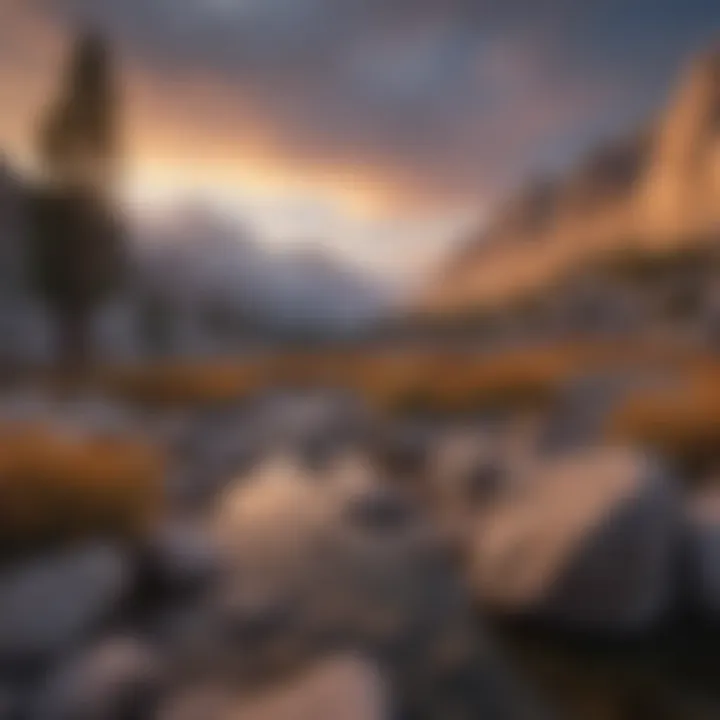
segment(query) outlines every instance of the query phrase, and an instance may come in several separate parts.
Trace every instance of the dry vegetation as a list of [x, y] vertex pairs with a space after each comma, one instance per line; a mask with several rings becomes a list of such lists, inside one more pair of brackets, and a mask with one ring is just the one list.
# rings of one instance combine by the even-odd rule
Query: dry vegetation
[[519, 409], [543, 405], [552, 399], [563, 384], [576, 375], [608, 367], [641, 365], [662, 356], [664, 362], [683, 363], [684, 359], [679, 353], [659, 352], [657, 348], [641, 347], [630, 348], [609, 344], [577, 343], [491, 353], [444, 350], [350, 350], [294, 352], [260, 356], [237, 362], [158, 365], [105, 373], [101, 380], [104, 389], [123, 399], [148, 405], [196, 407], [241, 401], [270, 388], [342, 388], [356, 391], [381, 410], [392, 412], [420, 411], [465, 412], [500, 407]]
[[361, 373], [357, 384], [368, 398], [383, 410], [391, 412], [469, 413], [502, 408], [519, 410], [538, 407], [548, 403], [577, 367], [578, 358], [572, 353], [541, 350], [530, 352], [516, 352], [493, 356], [438, 354], [407, 365], [404, 372], [397, 370], [389, 378], [381, 370], [369, 377]]
[[102, 438], [90, 440], [62, 434], [42, 426], [10, 426], [0, 428], [0, 547], [4, 553], [90, 536], [110, 536], [137, 537], [161, 511], [164, 479], [164, 463], [160, 453], [136, 441]]
[[702, 471], [717, 468], [720, 463], [720, 366], [704, 362], [692, 368], [686, 367], [685, 380], [670, 389], [639, 392], [631, 395], [617, 408], [609, 420], [607, 431], [612, 440], [635, 444], [650, 448], [661, 453], [690, 471]]
[[664, 369], [676, 374], [678, 381], [672, 388], [643, 390], [632, 393], [614, 410], [606, 428], [609, 439], [645, 446], [658, 451], [685, 465], [695, 467], [720, 460], [720, 363], [711, 357], [704, 357], [672, 347], [636, 346], [590, 343], [551, 346], [486, 354], [445, 350], [362, 351], [306, 352], [254, 358], [250, 361], [221, 365], [196, 365], [157, 367], [114, 376], [111, 388], [125, 398], [145, 402], [199, 405], [241, 400], [269, 387], [338, 387], [357, 391], [382, 413], [399, 414], [419, 412], [438, 414], [465, 414], [497, 409], [520, 411], [546, 407], [571, 378], [594, 372], [625, 367]]
[[126, 400], [154, 406], [205, 406], [245, 400], [268, 388], [284, 387], [305, 389], [327, 387], [345, 388], [356, 391], [378, 408], [389, 412], [423, 411], [462, 412], [499, 406], [517, 407], [547, 402], [562, 383], [576, 370], [592, 360], [584, 351], [567, 348], [554, 348], [549, 350], [515, 352], [494, 356], [444, 352], [381, 352], [366, 354], [354, 352], [318, 353], [295, 353], [224, 365], [210, 364], [158, 366], [108, 374], [103, 382], [105, 389]]
[[[606, 429], [609, 439], [653, 448], [689, 468], [705, 467], [720, 460], [720, 364], [716, 360], [651, 348], [633, 348], [604, 345], [557, 346], [491, 354], [443, 351], [346, 351], [287, 354], [256, 358], [244, 362], [158, 366], [105, 372], [100, 379], [106, 389], [125, 399], [153, 406], [188, 406], [194, 408], [245, 399], [266, 388], [283, 386], [301, 388], [332, 386], [353, 389], [368, 399], [378, 410], [389, 413], [424, 412], [454, 414], [501, 408], [519, 411], [545, 406], [572, 377], [608, 368], [631, 367], [665, 367], [676, 372], [679, 383], [669, 388], [639, 391], [629, 394], [613, 412]], [[99, 534], [136, 535], [161, 510], [164, 461], [155, 450], [131, 439], [100, 438], [83, 440], [40, 426], [0, 427], [0, 548], [11, 549]]]
[[232, 363], [172, 363], [111, 370], [101, 373], [99, 384], [110, 394], [130, 402], [146, 406], [187, 406], [196, 407], [229, 403], [241, 400], [265, 387], [269, 376], [269, 369], [263, 361], [245, 361]]

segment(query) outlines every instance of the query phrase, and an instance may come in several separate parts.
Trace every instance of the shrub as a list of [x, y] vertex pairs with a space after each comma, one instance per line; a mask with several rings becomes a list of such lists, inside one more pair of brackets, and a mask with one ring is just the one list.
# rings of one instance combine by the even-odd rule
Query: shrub
[[661, 453], [689, 471], [701, 471], [720, 461], [720, 376], [702, 375], [669, 390], [638, 392], [627, 398], [609, 418], [607, 433], [611, 440], [644, 446]]
[[240, 401], [266, 386], [270, 370], [261, 363], [247, 361], [230, 363], [167, 363], [106, 372], [100, 380], [102, 387], [110, 394], [130, 402], [151, 406], [210, 406]]
[[105, 372], [99, 381], [103, 389], [126, 400], [151, 405], [176, 405], [193, 407], [237, 402], [268, 389], [279, 388], [305, 389], [334, 388], [355, 391], [378, 409], [396, 411], [426, 410], [432, 412], [469, 412], [490, 408], [508, 408], [539, 407], [550, 401], [562, 384], [577, 374], [622, 367], [645, 367], [649, 364], [697, 365], [697, 359], [675, 348], [594, 343], [569, 343], [484, 353], [466, 350], [414, 348], [399, 350], [364, 348], [282, 352], [227, 362], [168, 363]]
[[559, 348], [507, 352], [484, 356], [469, 354], [456, 355], [446, 354], [427, 360], [424, 365], [406, 374], [402, 381], [381, 389], [380, 405], [386, 409], [395, 412], [466, 413], [507, 409], [517, 411], [543, 407], [553, 399], [563, 383], [582, 365], [582, 357], [569, 349]]
[[154, 449], [136, 441], [104, 438], [90, 440], [62, 434], [45, 426], [7, 426], [0, 428], [0, 547], [6, 552], [90, 536], [111, 536], [134, 537], [142, 533], [161, 510], [163, 495], [164, 465], [162, 456]]

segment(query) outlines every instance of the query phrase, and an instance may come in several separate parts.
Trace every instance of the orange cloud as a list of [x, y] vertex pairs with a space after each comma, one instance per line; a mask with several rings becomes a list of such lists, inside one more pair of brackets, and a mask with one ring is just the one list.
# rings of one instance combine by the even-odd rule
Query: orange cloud
[[[213, 188], [230, 196], [236, 186], [257, 194], [303, 192], [323, 195], [352, 213], [367, 216], [391, 215], [420, 203], [440, 203], [443, 199], [405, 175], [402, 168], [380, 167], [360, 156], [343, 162], [292, 146], [270, 119], [257, 112], [247, 98], [235, 95], [233, 88], [205, 73], [157, 74], [126, 57], [122, 58], [125, 98], [126, 143], [128, 158], [128, 181], [137, 183], [150, 194], [167, 195], [196, 187]], [[34, 164], [34, 136], [39, 116], [53, 96], [68, 47], [67, 33], [24, 0], [0, 0], [0, 107], [11, 109], [0, 116], [0, 145], [31, 169]]]
[[[0, 0], [0, 101], [7, 110], [0, 119], [0, 141], [28, 157], [32, 144], [33, 119], [53, 88], [69, 25], [80, 17], [91, 17], [113, 33], [126, 77], [129, 178], [141, 188], [160, 193], [200, 185], [230, 194], [235, 186], [259, 195], [314, 194], [345, 208], [350, 214], [381, 217], [476, 205], [526, 174], [584, 148], [644, 112], [651, 94], [665, 91], [657, 77], [642, 83], [648, 69], [625, 61], [641, 42], [653, 49], [644, 14], [623, 11], [624, 38], [614, 37], [613, 23], [596, 24], [596, 18], [607, 20], [607, 0], [547, 0], [509, 0], [498, 5], [494, 0], [313, 0], [253, 0], [210, 12], [203, 3], [189, 3], [179, 13], [177, 3], [161, 0]], [[677, 42], [663, 42], [663, 53], [679, 55], [710, 22], [699, 14], [700, 0], [686, 0], [687, 11], [695, 17]], [[635, 8], [651, 0], [627, 0]]]
[[352, 213], [374, 216], [390, 215], [413, 209], [446, 206], [450, 198], [439, 189], [429, 188], [421, 177], [414, 176], [401, 166], [384, 165], [371, 157], [365, 158], [360, 154], [339, 159], [331, 154], [325, 156], [315, 148], [306, 150], [295, 145], [282, 131], [282, 125], [263, 115], [241, 96], [235, 95], [231, 87], [208, 76], [196, 75], [173, 78], [156, 76], [142, 68], [129, 68], [126, 76], [127, 136], [132, 177], [149, 186], [154, 184], [159, 191], [190, 187], [194, 184], [229, 191], [234, 185], [257, 194], [318, 193], [336, 202]]

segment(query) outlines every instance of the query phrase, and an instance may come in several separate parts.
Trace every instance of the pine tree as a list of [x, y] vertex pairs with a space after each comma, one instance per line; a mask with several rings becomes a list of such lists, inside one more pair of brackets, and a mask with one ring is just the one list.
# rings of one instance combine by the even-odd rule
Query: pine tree
[[110, 51], [102, 37], [89, 32], [78, 40], [59, 96], [40, 129], [38, 152], [44, 174], [44, 182], [34, 195], [31, 215], [33, 222], [31, 269], [37, 289], [47, 303], [57, 326], [60, 353], [65, 364], [76, 368], [85, 365], [90, 357], [90, 332], [94, 310], [120, 278], [123, 262], [123, 237], [122, 224], [113, 204], [113, 194], [118, 165], [117, 104], [114, 71]]

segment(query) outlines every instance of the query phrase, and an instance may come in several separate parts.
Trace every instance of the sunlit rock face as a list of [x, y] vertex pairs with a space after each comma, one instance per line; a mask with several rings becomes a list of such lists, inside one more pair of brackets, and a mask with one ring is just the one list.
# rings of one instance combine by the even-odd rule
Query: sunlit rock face
[[450, 619], [454, 593], [450, 575], [443, 575], [442, 555], [432, 528], [401, 496], [391, 493], [378, 484], [371, 468], [361, 457], [349, 456], [319, 474], [309, 474], [291, 458], [278, 458], [258, 468], [256, 473], [228, 491], [221, 503], [216, 523], [219, 542], [238, 571], [239, 588], [227, 587], [229, 606], [241, 608], [263, 597], [291, 601], [294, 612], [306, 612], [305, 624], [322, 632], [353, 634], [371, 643], [395, 642], [422, 627]]
[[671, 102], [669, 109], [660, 125], [657, 139], [643, 185], [641, 197], [642, 221], [651, 233], [670, 240], [677, 235], [703, 233], [717, 229], [720, 218], [717, 201], [720, 190], [720, 51], [714, 51], [700, 58]]
[[606, 253], [636, 246], [655, 248], [703, 239], [716, 232], [720, 223], [720, 120], [720, 53], [714, 52], [697, 60], [659, 120], [629, 140], [600, 149], [560, 182], [541, 182], [505, 204], [487, 230], [444, 270], [418, 303], [420, 312], [448, 314], [469, 306], [506, 300], [523, 291], [543, 288], [567, 272]]
[[479, 601], [508, 614], [534, 617], [564, 628], [592, 632], [643, 631], [660, 620], [668, 609], [673, 587], [673, 573], [680, 528], [680, 513], [671, 483], [656, 463], [633, 451], [603, 448], [577, 452], [537, 467], [522, 493], [515, 493], [512, 502], [501, 504], [478, 523], [472, 551], [472, 579]]

